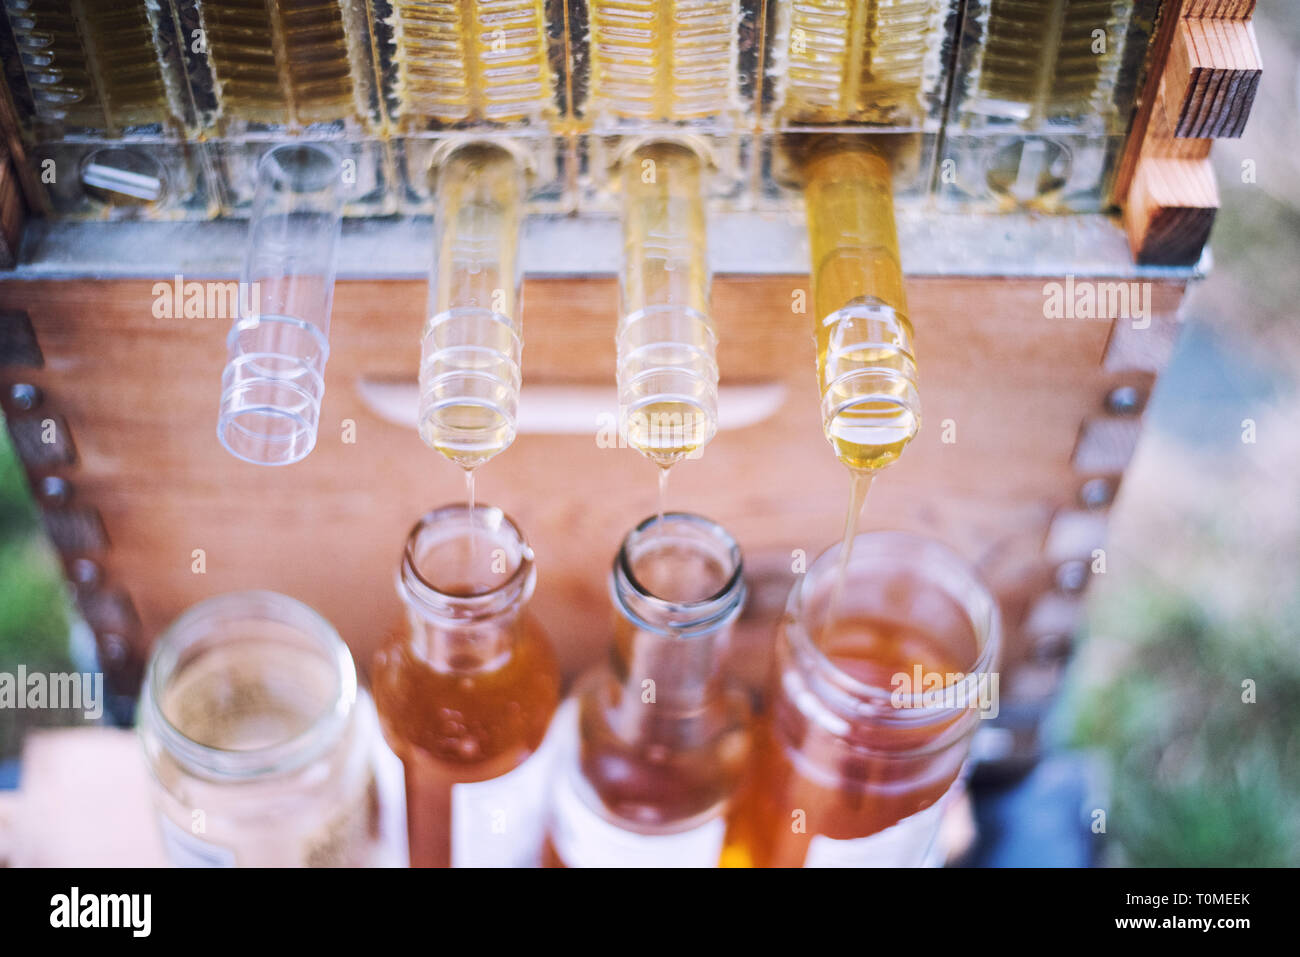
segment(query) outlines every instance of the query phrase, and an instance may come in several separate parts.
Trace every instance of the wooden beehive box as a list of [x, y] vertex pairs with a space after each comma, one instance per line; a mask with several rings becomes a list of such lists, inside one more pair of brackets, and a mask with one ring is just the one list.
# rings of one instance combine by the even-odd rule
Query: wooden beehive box
[[[15, 272], [0, 279], [0, 367], [9, 426], [107, 665], [120, 688], [136, 683], [152, 640], [188, 605], [225, 590], [269, 587], [308, 602], [335, 623], [362, 663], [401, 614], [392, 579], [405, 534], [423, 510], [464, 496], [461, 473], [433, 453], [374, 396], [388, 384], [413, 381], [426, 291], [418, 233], [402, 226], [358, 228], [347, 239], [336, 293], [319, 444], [305, 462], [274, 470], [240, 463], [220, 448], [214, 426], [228, 321], [154, 317], [154, 283], [174, 270], [188, 279], [231, 278], [235, 266], [203, 275], [185, 267], [231, 224], [61, 225], [29, 222]], [[1209, 137], [1238, 134], [1250, 97], [1249, 3], [1171, 1], [1119, 176], [1127, 232], [1107, 217], [902, 220], [902, 241], [920, 364], [925, 427], [904, 458], [872, 490], [865, 525], [915, 529], [946, 541], [978, 565], [1002, 601], [1006, 632], [1003, 720], [1031, 736], [1034, 715], [1053, 690], [1105, 532], [1106, 517], [1139, 436], [1141, 410], [1174, 341], [1179, 306], [1217, 203], [1207, 158]], [[751, 425], [722, 431], [701, 459], [674, 470], [669, 504], [720, 520], [742, 543], [753, 590], [737, 659], [756, 677], [800, 552], [810, 558], [837, 541], [843, 522], [848, 480], [820, 433], [809, 317], [793, 308], [808, 283], [798, 223], [752, 223], [763, 242], [793, 244], [756, 273], [736, 251], [720, 250], [714, 296], [726, 418], [729, 386], [759, 385], [778, 400]], [[632, 452], [599, 442], [603, 412], [612, 413], [617, 289], [610, 268], [541, 269], [525, 282], [525, 401], [549, 402], [561, 386], [608, 390], [609, 408], [592, 401], [588, 430], [526, 434], [480, 473], [480, 498], [512, 513], [537, 551], [540, 579], [534, 605], [571, 674], [600, 655], [612, 632], [605, 577], [621, 536], [655, 507], [654, 468]], [[0, 214], [10, 250], [17, 250], [21, 200], [14, 164], [0, 166]], [[1090, 284], [1100, 300], [1094, 314], [1057, 317], [1051, 302]], [[1119, 283], [1139, 299], [1121, 302]]]

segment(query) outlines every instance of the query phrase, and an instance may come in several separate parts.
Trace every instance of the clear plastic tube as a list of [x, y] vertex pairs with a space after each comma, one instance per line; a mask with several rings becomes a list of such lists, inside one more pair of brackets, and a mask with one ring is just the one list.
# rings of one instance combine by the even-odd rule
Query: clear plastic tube
[[521, 276], [518, 249], [525, 175], [520, 160], [503, 145], [474, 141], [456, 148], [437, 168], [437, 201], [432, 271], [429, 286], [428, 318], [423, 331], [420, 371], [419, 431], [424, 442], [467, 470], [475, 468], [506, 449], [514, 441], [521, 375], [522, 329], [519, 309]]
[[261, 159], [240, 293], [240, 314], [228, 337], [229, 358], [224, 374], [217, 434], [224, 447], [236, 457], [255, 464], [282, 465], [302, 460], [315, 446], [329, 347], [328, 338], [341, 218], [340, 159], [333, 149], [321, 144], [289, 144], [272, 147]]
[[875, 139], [861, 136], [829, 136], [814, 141], [805, 164], [805, 196], [812, 257], [812, 287], [821, 407], [825, 434], [843, 463], [856, 471], [875, 471], [894, 462], [920, 428], [920, 402], [916, 384], [917, 371], [894, 221], [891, 163], [887, 150]]
[[678, 142], [653, 141], [634, 148], [622, 163], [623, 230], [624, 256], [620, 288], [620, 318], [617, 334], [617, 374], [621, 427], [630, 445], [664, 469], [701, 448], [716, 434], [718, 377], [715, 330], [710, 315], [710, 273], [708, 265], [706, 215], [702, 190], [703, 160], [693, 148]]

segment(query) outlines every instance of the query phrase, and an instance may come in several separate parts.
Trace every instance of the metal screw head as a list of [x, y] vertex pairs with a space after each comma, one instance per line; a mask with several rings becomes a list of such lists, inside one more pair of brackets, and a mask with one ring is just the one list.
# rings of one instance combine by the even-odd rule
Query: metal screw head
[[1055, 578], [1058, 589], [1067, 594], [1078, 594], [1085, 589], [1088, 581], [1089, 571], [1088, 564], [1081, 560], [1070, 560], [1063, 563], [1057, 568]]
[[1137, 387], [1129, 385], [1124, 385], [1112, 389], [1105, 398], [1105, 407], [1110, 414], [1118, 416], [1135, 416], [1141, 412], [1143, 405], [1143, 395]]
[[1093, 478], [1083, 483], [1079, 490], [1079, 503], [1088, 510], [1098, 510], [1109, 506], [1113, 500], [1115, 489], [1113, 480], [1105, 478]]
[[69, 564], [69, 576], [76, 585], [83, 588], [92, 588], [98, 585], [102, 578], [102, 569], [98, 563], [91, 559], [82, 557], [74, 560]]
[[38, 494], [43, 503], [52, 506], [64, 506], [72, 499], [72, 484], [66, 479], [60, 476], [48, 475], [42, 477], [37, 487]]
[[10, 386], [9, 393], [10, 402], [18, 411], [30, 411], [38, 407], [41, 403], [43, 396], [39, 387], [28, 383], [15, 383]]
[[1048, 664], [1064, 662], [1070, 655], [1073, 645], [1073, 637], [1067, 633], [1050, 633], [1039, 636], [1034, 642], [1033, 653], [1036, 660], [1044, 664]]
[[104, 632], [97, 635], [98, 645], [102, 663], [108, 667], [119, 666], [129, 658], [129, 644], [122, 635], [112, 632]]

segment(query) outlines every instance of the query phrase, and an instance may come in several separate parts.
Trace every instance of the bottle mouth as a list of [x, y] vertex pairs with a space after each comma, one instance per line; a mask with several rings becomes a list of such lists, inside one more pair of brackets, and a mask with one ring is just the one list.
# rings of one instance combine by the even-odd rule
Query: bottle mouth
[[513, 519], [496, 506], [459, 504], [440, 507], [423, 515], [408, 534], [398, 575], [398, 593], [409, 605], [424, 614], [446, 621], [467, 622], [493, 617], [530, 599], [536, 582], [534, 554]]
[[614, 561], [610, 588], [615, 605], [640, 629], [662, 635], [688, 637], [710, 633], [732, 622], [743, 606], [746, 595], [740, 547], [733, 537], [718, 524], [697, 514], [670, 512], [645, 518], [625, 538]]
[[[786, 611], [786, 634], [796, 653], [849, 710], [883, 720], [922, 724], [949, 718], [984, 701], [991, 689], [996, 694], [995, 668], [1001, 643], [1001, 624], [998, 603], [968, 563], [942, 543], [909, 532], [868, 532], [855, 537], [839, 600], [841, 620], [859, 615], [890, 622], [933, 636], [954, 647], [973, 640], [973, 653], [940, 675], [938, 684], [925, 683], [931, 676], [917, 664], [906, 665], [906, 679], [888, 683], [863, 679], [844, 669], [829, 652], [824, 641], [841, 557], [839, 544], [820, 554], [792, 591]], [[921, 670], [921, 686], [913, 678]]]
[[165, 750], [190, 773], [213, 780], [239, 780], [289, 773], [318, 758], [342, 737], [357, 699], [357, 677], [352, 655], [332, 625], [309, 606], [282, 594], [268, 591], [243, 591], [216, 596], [191, 607], [168, 627], [156, 644], [148, 666], [141, 695], [141, 724], [155, 732]]

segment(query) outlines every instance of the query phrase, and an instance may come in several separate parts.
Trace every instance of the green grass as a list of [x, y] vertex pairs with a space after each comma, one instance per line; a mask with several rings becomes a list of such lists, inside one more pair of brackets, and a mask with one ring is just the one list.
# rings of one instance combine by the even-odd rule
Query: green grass
[[[71, 668], [68, 639], [71, 616], [69, 597], [59, 562], [46, 539], [21, 466], [17, 460], [0, 417], [0, 671], [13, 673], [20, 663], [30, 671], [65, 671]], [[66, 722], [66, 717], [58, 712], [37, 712], [0, 709], [0, 758], [13, 756], [20, 749], [23, 732], [32, 726]]]
[[[1103, 751], [1108, 758], [1112, 779], [1108, 832], [1117, 862], [1139, 866], [1300, 866], [1300, 671], [1300, 650], [1288, 623], [1298, 620], [1300, 600], [1292, 599], [1293, 608], [1214, 617], [1199, 600], [1200, 595], [1146, 579], [1106, 593], [1106, 600], [1096, 602], [1081, 670], [1065, 700], [1072, 745]], [[1246, 680], [1254, 682], [1254, 704], [1244, 700]], [[1294, 582], [1290, 594], [1300, 593], [1300, 582]]]

